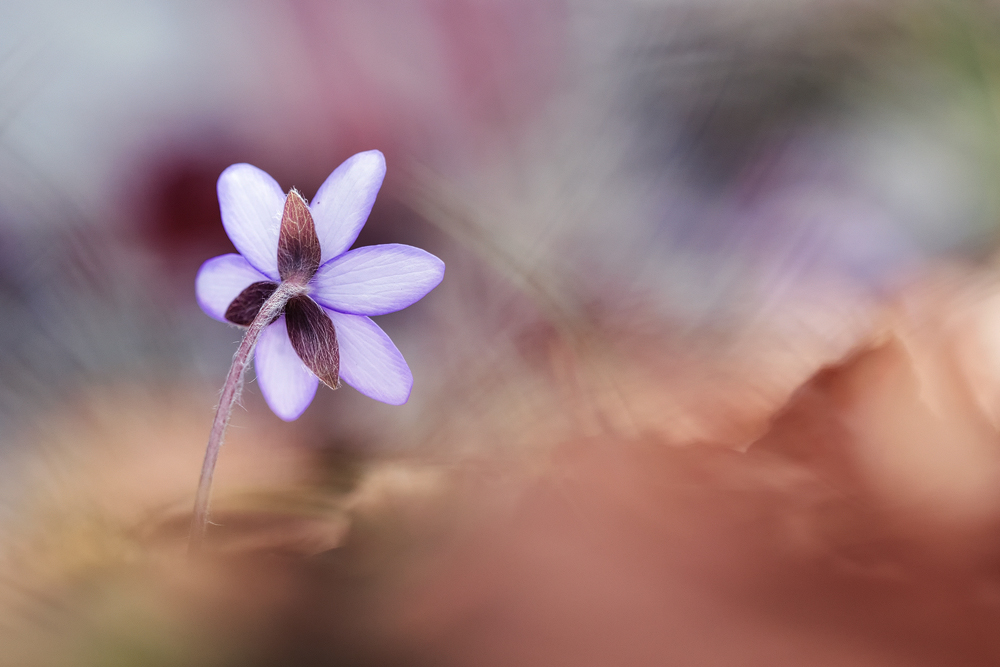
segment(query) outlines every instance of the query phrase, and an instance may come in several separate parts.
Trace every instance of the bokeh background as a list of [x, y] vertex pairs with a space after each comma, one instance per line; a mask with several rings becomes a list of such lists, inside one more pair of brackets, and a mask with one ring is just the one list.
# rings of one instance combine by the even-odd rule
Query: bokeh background
[[[105, 1], [0, 1], [0, 665], [993, 665], [1000, 661], [1000, 127], [1000, 4], [987, 0], [323, 0]], [[416, 384], [407, 406], [385, 406], [345, 389], [323, 390], [300, 421], [284, 425], [266, 409], [251, 375], [219, 464], [208, 551], [200, 560], [183, 557], [187, 522], [213, 408], [241, 332], [208, 319], [196, 306], [192, 284], [201, 261], [232, 249], [221, 225], [214, 182], [228, 164], [248, 161], [309, 196], [348, 155], [374, 147], [386, 154], [389, 175], [358, 244], [409, 243], [436, 253], [449, 267], [442, 286], [408, 310], [378, 319], [411, 364]]]

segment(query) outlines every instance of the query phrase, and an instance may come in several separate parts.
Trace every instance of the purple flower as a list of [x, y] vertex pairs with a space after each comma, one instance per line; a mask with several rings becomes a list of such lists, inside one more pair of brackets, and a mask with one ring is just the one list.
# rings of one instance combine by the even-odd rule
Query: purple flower
[[255, 367], [261, 391], [274, 413], [288, 422], [299, 417], [312, 401], [320, 381], [336, 389], [341, 379], [365, 395], [396, 406], [407, 402], [412, 385], [412, 374], [396, 346], [368, 316], [391, 313], [413, 304], [441, 282], [445, 266], [440, 259], [418, 248], [397, 244], [375, 245], [348, 250], [365, 224], [385, 174], [384, 155], [375, 150], [353, 155], [327, 178], [310, 205], [293, 189], [286, 195], [270, 175], [246, 163], [228, 167], [217, 181], [223, 225], [239, 254], [227, 254], [205, 261], [196, 278], [196, 293], [201, 308], [216, 320], [248, 326], [278, 287], [291, 295], [279, 315], [262, 331], [255, 353]]

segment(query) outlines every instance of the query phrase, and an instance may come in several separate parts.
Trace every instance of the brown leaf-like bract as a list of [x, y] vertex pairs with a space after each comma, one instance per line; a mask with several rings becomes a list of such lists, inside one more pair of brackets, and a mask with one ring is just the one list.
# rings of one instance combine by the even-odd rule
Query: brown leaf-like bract
[[297, 296], [289, 300], [285, 310], [287, 331], [293, 347], [306, 366], [325, 384], [335, 390], [340, 386], [339, 373], [339, 347], [333, 323], [320, 306], [306, 296]]
[[250, 285], [241, 292], [230, 304], [225, 313], [225, 318], [231, 322], [243, 326], [249, 326], [258, 313], [265, 302], [277, 288], [278, 284], [268, 281], [260, 281]]
[[320, 245], [311, 214], [305, 201], [296, 190], [292, 189], [286, 198], [279, 234], [277, 261], [279, 273], [282, 281], [294, 282], [303, 285], [311, 279], [319, 267], [321, 258]]

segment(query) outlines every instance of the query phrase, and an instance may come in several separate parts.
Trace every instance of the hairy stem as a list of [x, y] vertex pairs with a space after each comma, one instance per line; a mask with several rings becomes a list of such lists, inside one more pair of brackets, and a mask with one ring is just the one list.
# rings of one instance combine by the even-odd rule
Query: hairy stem
[[216, 463], [233, 408], [239, 397], [242, 386], [243, 377], [251, 355], [264, 328], [280, 315], [289, 299], [303, 292], [302, 286], [283, 282], [265, 302], [249, 326], [235, 355], [223, 388], [207, 446], [197, 492], [188, 543], [189, 554], [197, 553], [202, 546], [208, 521], [211, 487]]

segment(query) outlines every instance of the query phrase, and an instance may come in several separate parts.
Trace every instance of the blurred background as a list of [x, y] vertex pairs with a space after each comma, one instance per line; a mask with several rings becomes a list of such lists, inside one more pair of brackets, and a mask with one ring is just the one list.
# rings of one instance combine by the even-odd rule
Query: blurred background
[[[5, 1], [0, 4], [0, 665], [993, 665], [1000, 661], [1000, 174], [1000, 3], [989, 0], [216, 0]], [[387, 156], [387, 179], [358, 244], [409, 243], [439, 255], [449, 267], [443, 284], [406, 311], [378, 318], [414, 370], [414, 394], [403, 408], [378, 404], [349, 389], [321, 391], [301, 420], [285, 425], [268, 411], [250, 374], [219, 463], [208, 554], [194, 562], [183, 558], [187, 523], [214, 406], [241, 332], [205, 317], [194, 300], [194, 276], [202, 261], [232, 249], [221, 224], [214, 183], [226, 165], [248, 161], [308, 196], [350, 154], [374, 147]]]

